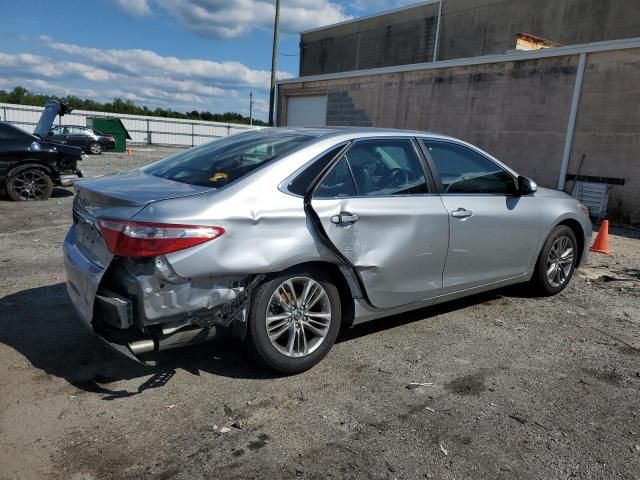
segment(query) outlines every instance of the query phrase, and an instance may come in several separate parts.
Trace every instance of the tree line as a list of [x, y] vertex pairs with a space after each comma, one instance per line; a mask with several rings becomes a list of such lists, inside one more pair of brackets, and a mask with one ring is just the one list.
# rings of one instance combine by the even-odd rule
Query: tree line
[[[206, 111], [193, 111], [184, 113], [169, 109], [157, 108], [151, 109], [146, 106], [138, 106], [133, 101], [114, 98], [113, 102], [102, 103], [89, 99], [82, 99], [76, 96], [68, 95], [59, 99], [74, 109], [127, 114], [208, 121], [249, 124], [251, 119], [237, 112], [213, 113]], [[17, 86], [11, 91], [0, 90], [0, 103], [9, 103], [25, 105], [43, 106], [51, 96], [34, 93], [23, 87]], [[268, 125], [264, 122], [254, 119], [252, 124], [263, 126]]]

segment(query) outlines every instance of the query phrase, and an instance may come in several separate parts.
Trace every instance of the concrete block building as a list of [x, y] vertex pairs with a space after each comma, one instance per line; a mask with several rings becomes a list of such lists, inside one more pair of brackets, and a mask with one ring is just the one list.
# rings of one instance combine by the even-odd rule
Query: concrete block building
[[432, 0], [389, 12], [301, 33], [300, 52], [300, 77], [278, 82], [277, 121], [279, 125], [367, 126], [418, 129], [448, 134], [478, 145], [542, 185], [586, 196], [593, 214], [627, 223], [640, 223], [640, 0]]

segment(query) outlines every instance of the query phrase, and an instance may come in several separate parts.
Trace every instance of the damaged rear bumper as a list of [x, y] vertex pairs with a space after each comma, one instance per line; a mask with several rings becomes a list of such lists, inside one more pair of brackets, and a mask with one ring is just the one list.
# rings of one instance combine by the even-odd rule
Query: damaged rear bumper
[[205, 342], [219, 336], [244, 337], [251, 291], [263, 276], [247, 277], [211, 277], [195, 279], [178, 277], [165, 260], [159, 257], [140, 261], [129, 259], [115, 259], [106, 267], [88, 258], [76, 241], [76, 229], [72, 228], [64, 242], [64, 257], [67, 276], [67, 289], [75, 310], [85, 326], [92, 333], [107, 343], [111, 348], [135, 361], [150, 364], [155, 363], [139, 358], [144, 354]]

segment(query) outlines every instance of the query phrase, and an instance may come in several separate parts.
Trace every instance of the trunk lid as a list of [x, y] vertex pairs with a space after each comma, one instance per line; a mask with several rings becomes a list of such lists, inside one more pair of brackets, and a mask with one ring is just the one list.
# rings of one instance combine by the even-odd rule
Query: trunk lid
[[139, 210], [150, 203], [157, 201], [203, 193], [211, 190], [211, 188], [188, 184], [165, 179], [144, 173], [139, 169], [126, 172], [113, 174], [105, 176], [85, 179], [75, 182], [76, 190], [83, 200], [86, 208], [90, 206], [97, 210], [121, 207]]
[[72, 111], [72, 108], [58, 100], [53, 99], [46, 102], [43, 111], [33, 133], [38, 136], [41, 140], [45, 140], [48, 136], [54, 121], [58, 115], [62, 116]]
[[104, 268], [111, 262], [112, 256], [102, 238], [97, 223], [98, 217], [105, 217], [130, 220], [146, 206], [153, 202], [203, 193], [212, 190], [209, 188], [187, 184], [164, 179], [146, 174], [138, 170], [75, 181], [74, 186], [76, 193], [73, 205], [73, 214], [76, 245], [85, 257]]

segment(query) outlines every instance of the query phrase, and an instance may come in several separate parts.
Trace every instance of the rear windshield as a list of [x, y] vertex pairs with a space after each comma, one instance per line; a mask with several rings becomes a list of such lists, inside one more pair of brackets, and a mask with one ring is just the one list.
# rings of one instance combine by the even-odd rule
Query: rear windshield
[[313, 137], [297, 133], [266, 130], [255, 130], [229, 136], [179, 153], [143, 168], [143, 172], [159, 177], [188, 184], [216, 188], [229, 184], [271, 161], [288, 153]]

